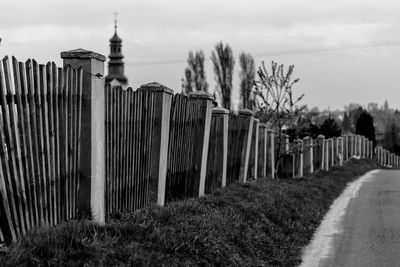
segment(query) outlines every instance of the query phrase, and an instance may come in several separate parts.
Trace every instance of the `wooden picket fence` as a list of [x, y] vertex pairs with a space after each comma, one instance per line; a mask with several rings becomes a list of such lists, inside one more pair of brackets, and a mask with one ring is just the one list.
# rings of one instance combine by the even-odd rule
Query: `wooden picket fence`
[[82, 71], [74, 69], [68, 66], [63, 69], [50, 62], [45, 65], [39, 64], [33, 60], [29, 60], [25, 63], [19, 62], [13, 57], [11, 67], [9, 58], [5, 56], [0, 65], [0, 158], [0, 238], [7, 243], [15, 240], [37, 226], [54, 225], [76, 216], [76, 212], [79, 165], [81, 103], [82, 89]]
[[223, 130], [224, 126], [224, 118], [221, 116], [212, 116], [211, 125], [210, 135], [210, 139], [208, 151], [207, 164], [207, 171], [205, 185], [205, 193], [208, 194], [219, 188], [223, 188], [223, 170], [222, 166], [223, 162], [224, 140]]
[[[51, 63], [42, 66], [32, 59], [24, 63], [5, 57], [0, 64], [0, 243], [11, 243], [36, 227], [54, 225], [78, 216], [78, 209], [84, 213], [84, 205], [91, 207], [91, 216], [101, 222], [114, 213], [131, 212], [155, 203], [162, 205], [177, 200], [201, 196], [233, 183], [268, 177], [274, 178], [280, 140], [275, 132], [255, 118], [252, 111], [244, 110], [234, 114], [220, 108], [213, 108], [210, 94], [195, 92], [189, 95], [173, 94], [171, 90], [157, 83], [150, 83], [136, 90], [105, 86], [102, 74], [87, 67], [91, 64], [82, 65], [86, 70], [74, 69], [67, 65], [62, 69]], [[287, 136], [282, 146], [287, 150], [285, 156], [280, 159], [277, 172], [280, 178], [291, 178], [302, 177], [318, 170], [327, 170], [354, 156], [376, 158], [382, 165], [400, 167], [400, 157], [380, 147], [373, 148], [372, 142], [360, 136], [345, 135], [336, 139], [325, 139], [321, 136], [313, 140], [308, 137], [289, 144]], [[68, 52], [70, 65], [77, 59], [87, 62], [104, 64], [101, 56], [87, 51], [75, 50]], [[81, 158], [88, 148], [105, 148], [104, 153], [88, 154], [88, 165], [80, 166]], [[96, 131], [89, 127], [104, 121], [105, 126]], [[104, 168], [105, 172], [91, 173], [92, 169]], [[104, 109], [100, 117], [92, 112]], [[91, 130], [81, 132], [81, 124]], [[81, 196], [90, 191], [90, 197]], [[92, 92], [98, 93], [92, 99]], [[94, 143], [93, 138], [101, 143]]]
[[173, 95], [171, 110], [167, 170], [165, 196], [167, 203], [176, 200], [198, 196], [199, 192], [200, 176], [200, 167], [199, 163], [201, 162], [204, 133], [202, 131], [202, 126], [204, 123], [204, 118], [201, 113], [200, 106], [196, 100], [180, 94]]
[[152, 139], [155, 120], [154, 112], [155, 104], [155, 97], [154, 92], [139, 89], [134, 92], [131, 87], [124, 91], [120, 86], [113, 86], [107, 85], [105, 90], [106, 102], [106, 204], [107, 214], [118, 212], [127, 212], [142, 208], [155, 200], [157, 195], [156, 186], [150, 178], [151, 154]]
[[229, 118], [228, 135], [228, 150], [227, 173], [227, 178], [226, 184], [228, 185], [239, 180], [240, 173], [240, 169], [243, 161], [245, 146], [247, 141], [246, 138], [246, 134], [248, 130], [246, 127], [247, 126], [246, 119], [244, 116], [234, 114], [230, 114]]

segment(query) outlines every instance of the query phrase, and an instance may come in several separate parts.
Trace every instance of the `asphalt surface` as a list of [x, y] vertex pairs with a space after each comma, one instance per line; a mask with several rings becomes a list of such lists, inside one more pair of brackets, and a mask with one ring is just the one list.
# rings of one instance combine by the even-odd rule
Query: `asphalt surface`
[[357, 196], [350, 201], [347, 207], [340, 226], [341, 230], [339, 234], [334, 234], [332, 247], [328, 257], [324, 258], [317, 266], [344, 266], [355, 267], [360, 266], [365, 267], [372, 266], [376, 267], [395, 266], [400, 266], [400, 171], [396, 170], [381, 170], [374, 174], [372, 178], [362, 184], [358, 192]]

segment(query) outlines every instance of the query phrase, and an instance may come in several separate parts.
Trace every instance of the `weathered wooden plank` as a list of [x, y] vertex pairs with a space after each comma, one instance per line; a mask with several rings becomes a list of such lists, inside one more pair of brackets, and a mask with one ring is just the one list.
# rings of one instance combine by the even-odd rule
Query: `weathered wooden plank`
[[45, 174], [43, 178], [46, 184], [45, 188], [47, 195], [47, 203], [46, 207], [47, 211], [48, 221], [50, 225], [54, 225], [53, 216], [52, 217], [53, 210], [53, 206], [51, 184], [51, 172], [50, 143], [49, 132], [48, 109], [48, 104], [46, 96], [47, 84], [47, 80], [45, 68], [45, 65], [39, 64], [40, 82], [40, 88], [39, 86], [40, 93], [42, 113], [43, 138], [44, 150], [44, 158]]
[[77, 145], [78, 139], [77, 141], [78, 125], [78, 110], [77, 95], [78, 83], [77, 70], [73, 68], [72, 72], [71, 95], [72, 100], [71, 119], [71, 160], [71, 164], [72, 194], [72, 210], [71, 217], [75, 217], [76, 213], [77, 203], [76, 204], [78, 192], [77, 187], [78, 189], [78, 182], [77, 155], [78, 157], [77, 149]]
[[53, 61], [52, 65], [53, 87], [53, 100], [54, 106], [53, 104], [54, 136], [55, 137], [54, 144], [54, 150], [55, 172], [55, 191], [57, 207], [57, 215], [56, 213], [57, 222], [61, 222], [62, 220], [61, 192], [61, 188], [60, 186], [61, 180], [60, 157], [60, 134], [59, 105], [60, 89], [62, 86], [61, 79], [62, 73], [62, 69], [57, 67]]
[[105, 86], [105, 131], [106, 145], [105, 149], [106, 157], [106, 167], [105, 165], [106, 175], [105, 197], [106, 205], [106, 217], [107, 219], [110, 213], [109, 197], [110, 189], [110, 154], [110, 123], [109, 119], [110, 113], [110, 106], [109, 102], [110, 100], [109, 93], [109, 89], [110, 85], [109, 84]]
[[70, 196], [70, 177], [69, 160], [70, 162], [69, 153], [69, 124], [70, 126], [69, 119], [70, 121], [69, 113], [70, 89], [69, 91], [70, 85], [70, 78], [71, 66], [64, 66], [64, 77], [63, 100], [63, 111], [62, 115], [63, 125], [63, 131], [62, 135], [64, 140], [63, 143], [63, 160], [62, 165], [65, 165], [64, 172], [65, 177], [64, 182], [64, 194], [65, 204], [64, 202], [65, 208], [65, 219], [69, 219], [70, 213], [70, 201], [71, 203]]
[[59, 148], [60, 160], [60, 196], [62, 221], [67, 219], [67, 209], [68, 205], [67, 200], [67, 157], [66, 158], [67, 150], [67, 142], [66, 129], [67, 125], [66, 118], [66, 110], [67, 106], [66, 99], [66, 93], [67, 87], [66, 83], [68, 82], [66, 77], [67, 73], [67, 68], [63, 68], [58, 72], [62, 74], [59, 77], [59, 84], [61, 85], [59, 88], [59, 108], [58, 112], [59, 122], [59, 130], [60, 144]]
[[51, 62], [48, 62], [45, 67], [45, 71], [46, 83], [47, 87], [44, 92], [46, 97], [45, 98], [47, 103], [48, 103], [47, 107], [48, 109], [47, 113], [48, 125], [48, 129], [49, 149], [48, 147], [49, 153], [49, 161], [50, 183], [50, 192], [52, 207], [51, 214], [52, 220], [54, 225], [58, 224], [57, 211], [57, 202], [56, 179], [56, 173], [55, 150], [55, 133], [54, 120], [53, 116], [54, 114], [53, 91], [54, 93], [53, 71]]
[[127, 188], [127, 207], [129, 211], [132, 211], [131, 198], [132, 200], [132, 176], [133, 154], [132, 146], [133, 138], [133, 122], [132, 124], [133, 117], [132, 119], [133, 111], [132, 113], [133, 108], [133, 104], [132, 102], [134, 93], [131, 87], [127, 88], [128, 94], [128, 141], [126, 145], [128, 153], [127, 158], [128, 158], [127, 163], [128, 167], [127, 172], [127, 177], [128, 181]]
[[127, 162], [127, 153], [126, 149], [127, 145], [127, 114], [128, 116], [127, 109], [127, 95], [126, 91], [121, 88], [122, 104], [123, 102], [122, 109], [122, 140], [121, 138], [122, 144], [121, 150], [122, 156], [121, 162], [122, 178], [122, 188], [121, 195], [123, 202], [122, 210], [125, 212], [127, 211], [127, 205], [126, 205], [128, 200], [127, 197], [127, 174], [126, 170]]
[[[78, 81], [77, 84], [77, 136], [76, 149], [75, 151], [77, 159], [76, 168], [77, 171], [76, 174], [77, 183], [79, 184], [80, 162], [81, 141], [81, 137], [82, 127], [81, 123], [82, 119], [82, 104], [83, 84], [83, 72], [82, 68], [79, 68], [77, 74]], [[77, 198], [78, 190], [78, 186], [77, 184], [76, 193], [76, 200]]]
[[113, 161], [112, 168], [112, 178], [111, 176], [112, 182], [111, 180], [112, 186], [112, 191], [111, 198], [112, 212], [115, 212], [116, 208], [116, 197], [115, 199], [116, 191], [116, 170], [117, 170], [116, 166], [117, 150], [116, 145], [117, 147], [117, 136], [116, 138], [117, 130], [117, 122], [116, 124], [117, 116], [117, 112], [116, 114], [117, 108], [117, 96], [115, 88], [113, 86], [112, 91], [112, 143], [112, 157]]

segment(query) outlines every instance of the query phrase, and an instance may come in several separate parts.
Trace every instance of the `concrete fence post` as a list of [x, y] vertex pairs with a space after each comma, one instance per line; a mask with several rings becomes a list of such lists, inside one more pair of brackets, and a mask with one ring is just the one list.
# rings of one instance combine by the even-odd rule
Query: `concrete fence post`
[[266, 177], [267, 175], [267, 164], [268, 151], [267, 153], [268, 145], [268, 140], [267, 125], [263, 123], [260, 124], [260, 129], [262, 129], [261, 134], [263, 137], [264, 142], [263, 143], [263, 155], [262, 170], [261, 172], [263, 177]]
[[338, 154], [338, 158], [339, 156], [338, 162], [339, 166], [342, 166], [343, 165], [344, 151], [343, 141], [343, 137], [338, 137], [337, 140], [337, 144], [338, 150], [337, 148]]
[[167, 174], [167, 163], [169, 140], [170, 118], [171, 107], [173, 90], [155, 82], [141, 85], [141, 89], [154, 92], [155, 96], [155, 103], [154, 118], [155, 116], [154, 133], [152, 143], [151, 156], [152, 160], [151, 163], [150, 180], [152, 184], [157, 187], [157, 204], [161, 206], [165, 205], [166, 176]]
[[228, 149], [228, 138], [229, 110], [221, 107], [216, 107], [212, 109], [212, 116], [221, 117], [223, 122], [221, 129], [217, 129], [217, 133], [219, 136], [222, 135], [223, 144], [222, 159], [222, 163], [220, 166], [222, 169], [222, 187], [226, 186], [227, 167]]
[[249, 164], [250, 152], [252, 136], [254, 119], [254, 114], [251, 110], [247, 109], [246, 109], [239, 111], [239, 116], [243, 117], [245, 120], [245, 126], [247, 130], [246, 130], [244, 139], [245, 141], [245, 145], [243, 146], [242, 155], [242, 160], [240, 168], [239, 177], [239, 182], [245, 183], [247, 180], [248, 168]]
[[271, 178], [274, 179], [275, 179], [275, 133], [274, 131], [269, 129], [268, 132], [270, 137], [268, 142], [270, 142], [270, 155], [271, 173]]
[[64, 66], [69, 65], [73, 68], [77, 68], [82, 67], [83, 72], [82, 87], [83, 90], [82, 95], [81, 139], [80, 162], [80, 177], [77, 208], [80, 214], [90, 214], [94, 222], [101, 225], [105, 225], [105, 155], [105, 93], [104, 68], [105, 56], [94, 52], [80, 49], [61, 52], [61, 56]]
[[308, 149], [309, 151], [309, 159], [308, 159], [310, 163], [310, 170], [309, 170], [311, 174], [314, 172], [314, 163], [313, 165], [314, 161], [314, 142], [312, 138], [310, 138], [308, 143], [309, 145]]
[[253, 131], [255, 131], [255, 133], [253, 133], [255, 136], [254, 142], [255, 140], [254, 147], [254, 178], [255, 180], [259, 177], [257, 177], [258, 173], [258, 166], [259, 154], [258, 156], [259, 150], [259, 132], [260, 120], [256, 118], [254, 120]]
[[211, 124], [211, 120], [213, 104], [213, 98], [211, 94], [205, 92], [199, 91], [189, 93], [189, 98], [194, 99], [200, 103], [200, 111], [203, 117], [204, 122], [202, 131], [203, 133], [202, 152], [200, 158], [196, 159], [200, 168], [200, 172], [199, 197], [203, 196], [205, 193], [205, 185], [207, 166], [208, 153], [209, 143]]
[[324, 135], [318, 135], [317, 139], [318, 141], [319, 148], [318, 151], [318, 155], [316, 155], [320, 163], [319, 168], [322, 170], [326, 169], [325, 168], [325, 139]]
[[297, 140], [297, 144], [299, 152], [299, 163], [298, 170], [296, 170], [297, 173], [299, 178], [303, 177], [304, 176], [303, 172], [304, 162], [304, 144], [303, 140], [299, 139]]
[[329, 142], [330, 144], [329, 139], [325, 139], [325, 153], [324, 166], [326, 171], [330, 170], [329, 169], [330, 162], [329, 159], [330, 153], [329, 153], [330, 151], [329, 146], [330, 148], [329, 144]]

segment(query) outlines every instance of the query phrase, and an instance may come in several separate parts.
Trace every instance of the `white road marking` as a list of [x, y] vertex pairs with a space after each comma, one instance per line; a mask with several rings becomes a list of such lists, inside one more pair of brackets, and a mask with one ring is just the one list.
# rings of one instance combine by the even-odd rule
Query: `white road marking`
[[346, 209], [351, 199], [356, 197], [363, 183], [372, 179], [379, 170], [374, 170], [367, 173], [355, 181], [348, 184], [343, 193], [334, 201], [325, 217], [315, 233], [311, 242], [305, 249], [303, 252], [301, 267], [309, 267], [318, 266], [323, 259], [330, 255], [331, 251], [333, 248], [333, 240], [335, 234], [339, 234], [343, 231], [342, 229], [343, 215], [345, 215]]

